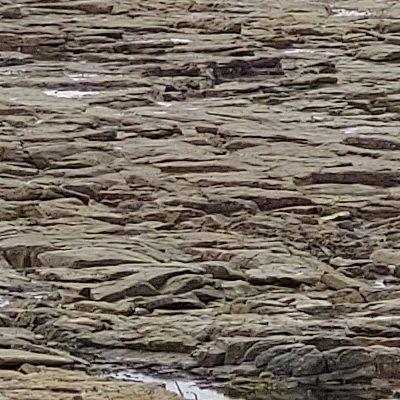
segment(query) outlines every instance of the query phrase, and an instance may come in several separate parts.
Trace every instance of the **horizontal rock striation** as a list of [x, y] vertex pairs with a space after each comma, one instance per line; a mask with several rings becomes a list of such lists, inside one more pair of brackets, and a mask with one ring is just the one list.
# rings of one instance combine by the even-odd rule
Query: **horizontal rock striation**
[[[57, 367], [71, 364], [71, 353], [87, 362], [112, 362], [122, 366], [164, 366], [226, 381], [239, 377], [268, 377], [305, 384], [347, 383], [386, 387], [399, 376], [400, 221], [399, 122], [399, 6], [390, 1], [363, 2], [253, 1], [56, 1], [21, 0], [16, 4], [9, 0], [0, 5], [0, 361], [13, 370], [26, 362]], [[362, 399], [377, 398], [372, 388]]]

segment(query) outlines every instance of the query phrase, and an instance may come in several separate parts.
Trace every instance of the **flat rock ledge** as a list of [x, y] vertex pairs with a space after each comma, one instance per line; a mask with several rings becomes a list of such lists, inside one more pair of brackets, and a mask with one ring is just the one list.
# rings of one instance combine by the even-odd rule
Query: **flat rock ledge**
[[27, 364], [21, 367], [20, 371], [4, 370], [0, 371], [0, 394], [2, 399], [13, 400], [125, 400], [133, 399], [144, 400], [178, 400], [178, 397], [155, 386], [132, 383], [110, 381], [90, 376], [83, 372], [73, 371], [56, 368], [37, 367]]

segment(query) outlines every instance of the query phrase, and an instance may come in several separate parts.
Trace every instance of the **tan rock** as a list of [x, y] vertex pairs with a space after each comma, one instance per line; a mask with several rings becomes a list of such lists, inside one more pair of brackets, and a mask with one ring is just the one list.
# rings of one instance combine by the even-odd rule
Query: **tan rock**
[[[400, 84], [398, 77], [400, 7], [390, 0], [334, 3], [286, 0], [268, 2], [244, 0], [240, 2], [180, 0], [139, 2], [127, 0], [73, 0], [69, 1], [7, 0], [0, 5], [0, 348], [21, 352], [36, 363], [49, 363], [48, 357], [60, 357], [86, 368], [85, 362], [68, 354], [101, 362], [150, 366], [178, 366], [220, 381], [238, 375], [246, 375], [245, 397], [271, 391], [262, 385], [294, 379], [307, 384], [327, 381], [342, 392], [316, 393], [317, 397], [383, 398], [391, 379], [399, 375], [397, 348], [399, 344], [398, 300], [400, 296], [399, 227], [400, 192], [399, 143]], [[109, 398], [163, 398], [159, 394], [93, 378], [92, 389], [85, 374], [57, 376], [54, 371], [31, 381], [36, 368], [24, 366], [23, 388], [17, 372], [0, 375], [0, 391], [5, 398], [56, 398], [82, 400]], [[362, 380], [363, 393], [343, 393], [346, 381]], [[263, 354], [268, 373], [260, 376], [255, 361]], [[283, 398], [306, 398], [299, 387]], [[8, 362], [27, 362], [13, 353]], [[376, 385], [368, 381], [377, 377], [384, 382]], [[283, 380], [271, 382], [273, 372]], [[377, 344], [386, 349], [370, 349]]]
[[40, 353], [35, 353], [21, 350], [7, 349], [0, 349], [0, 360], [1, 364], [5, 367], [17, 367], [21, 365], [26, 363], [34, 365], [57, 366], [72, 364], [75, 363], [73, 359], [67, 356], [52, 355]]
[[52, 368], [25, 368], [23, 373], [12, 371], [2, 371], [0, 374], [0, 390], [7, 399], [38, 400], [47, 399], [62, 400], [66, 399], [103, 400], [107, 400], [111, 397], [116, 400], [127, 400], [133, 397], [139, 400], [174, 400], [179, 398], [175, 395], [155, 386], [146, 386], [138, 383], [126, 382], [118, 382], [94, 377], [81, 372]]
[[399, 266], [400, 264], [400, 251], [395, 250], [391, 249], [378, 249], [373, 252], [370, 257], [372, 261], [379, 265], [383, 265], [388, 266], [392, 265], [395, 266]]
[[357, 303], [363, 303], [366, 301], [365, 300], [361, 294], [356, 290], [351, 288], [347, 288], [345, 289], [341, 289], [337, 291], [330, 296], [330, 301], [334, 304], [339, 304], [348, 303], [352, 304]]
[[336, 273], [326, 273], [321, 277], [321, 281], [330, 288], [337, 290], [339, 290], [349, 288], [358, 288], [364, 285], [356, 280], [338, 272], [334, 272]]

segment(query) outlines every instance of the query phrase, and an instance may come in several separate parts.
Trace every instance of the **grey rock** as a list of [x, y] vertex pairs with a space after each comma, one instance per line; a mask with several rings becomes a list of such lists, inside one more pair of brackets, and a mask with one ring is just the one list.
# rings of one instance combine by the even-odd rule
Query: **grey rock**
[[196, 356], [198, 363], [199, 367], [205, 367], [209, 368], [217, 366], [223, 365], [225, 360], [225, 350], [221, 349], [216, 346], [212, 345], [207, 345], [209, 346], [204, 347], [197, 352]]
[[313, 375], [317, 375], [326, 372], [326, 361], [322, 353], [315, 348], [312, 348], [310, 351], [304, 354], [298, 354], [298, 357], [292, 363], [292, 375], [296, 377], [302, 376]]
[[374, 353], [371, 349], [360, 347], [355, 346], [353, 347], [340, 347], [326, 351], [323, 353], [326, 359], [327, 367], [328, 372], [332, 372], [340, 370], [344, 370], [359, 367], [373, 363], [375, 357]]
[[177, 294], [182, 294], [202, 287], [211, 281], [202, 275], [184, 274], [183, 275], [179, 275], [169, 279], [165, 284], [165, 288], [163, 289], [163, 293], [168, 294], [168, 293]]
[[267, 366], [273, 359], [282, 355], [290, 353], [292, 349], [297, 349], [302, 348], [305, 346], [302, 344], [286, 344], [282, 345], [278, 345], [271, 348], [263, 352], [258, 356], [256, 357], [255, 362], [256, 367], [258, 368]]
[[159, 293], [150, 283], [141, 281], [137, 281], [134, 276], [130, 276], [114, 282], [104, 284], [95, 288], [91, 289], [91, 296], [94, 300], [99, 301], [107, 301], [111, 302], [130, 297], [139, 296], [155, 296], [159, 294]]

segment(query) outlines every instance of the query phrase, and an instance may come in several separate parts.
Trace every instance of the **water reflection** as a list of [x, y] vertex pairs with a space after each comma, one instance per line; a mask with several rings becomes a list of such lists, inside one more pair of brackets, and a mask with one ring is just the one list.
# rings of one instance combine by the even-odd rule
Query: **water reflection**
[[127, 381], [132, 381], [155, 384], [165, 387], [169, 391], [177, 394], [187, 400], [231, 400], [228, 396], [211, 389], [202, 387], [194, 381], [190, 380], [156, 377], [139, 372], [130, 370], [126, 370], [110, 374], [115, 379]]
[[44, 90], [43, 93], [49, 96], [52, 96], [62, 98], [70, 99], [81, 98], [85, 96], [89, 96], [97, 94], [97, 92], [91, 91], [71, 90]]
[[131, 381], [155, 384], [163, 387], [170, 391], [179, 395], [186, 400], [376, 400], [393, 399], [392, 394], [394, 389], [386, 388], [374, 387], [370, 385], [357, 384], [349, 385], [341, 384], [326, 386], [311, 386], [301, 385], [288, 389], [283, 390], [273, 389], [267, 385], [258, 384], [252, 385], [253, 384], [246, 385], [243, 381], [241, 385], [230, 387], [224, 391], [224, 394], [220, 392], [189, 379], [176, 379], [169, 377], [167, 378], [159, 375], [155, 376], [134, 370], [123, 370], [125, 371], [114, 372], [107, 376], [118, 380]]

